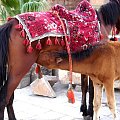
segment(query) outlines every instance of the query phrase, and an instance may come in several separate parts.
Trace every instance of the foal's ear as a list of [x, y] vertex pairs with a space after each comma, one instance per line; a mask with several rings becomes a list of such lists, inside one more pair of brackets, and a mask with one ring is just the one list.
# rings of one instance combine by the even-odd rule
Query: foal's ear
[[59, 57], [60, 58], [56, 58], [56, 63], [58, 64], [63, 61], [63, 59]]

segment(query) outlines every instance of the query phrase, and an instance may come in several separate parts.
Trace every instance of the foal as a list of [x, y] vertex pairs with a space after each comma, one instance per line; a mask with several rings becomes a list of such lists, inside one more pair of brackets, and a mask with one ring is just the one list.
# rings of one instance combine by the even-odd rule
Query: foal
[[[119, 79], [120, 77], [120, 68], [118, 67], [120, 64], [119, 60], [120, 58], [120, 43], [116, 41], [117, 42], [108, 41], [104, 43], [103, 43], [100, 45], [92, 47], [92, 52], [91, 52], [89, 57], [82, 59], [84, 58], [77, 58], [78, 53], [73, 55], [73, 71], [75, 72], [84, 74], [89, 75], [93, 82], [94, 88], [94, 120], [99, 120], [99, 111], [101, 104], [102, 92], [102, 88], [104, 85], [107, 98], [109, 108], [111, 111], [115, 120], [116, 116], [116, 110], [115, 112], [116, 107], [114, 91], [114, 80]], [[41, 63], [40, 64], [49, 68], [52, 68], [57, 69], [57, 68], [65, 70], [69, 70], [68, 56], [65, 54], [59, 52], [57, 56], [54, 52], [47, 51], [42, 53], [38, 56], [42, 59], [38, 59], [37, 63]], [[94, 66], [94, 70], [93, 68]]]

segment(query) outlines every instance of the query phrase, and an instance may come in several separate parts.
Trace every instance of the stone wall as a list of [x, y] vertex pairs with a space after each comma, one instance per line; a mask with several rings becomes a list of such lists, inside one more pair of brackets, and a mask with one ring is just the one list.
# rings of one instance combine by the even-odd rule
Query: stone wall
[[92, 0], [90, 1], [92, 5], [99, 5], [99, 6], [108, 2], [110, 1], [108, 0]]
[[[64, 6], [68, 9], [70, 10], [75, 8], [77, 6], [80, 1], [83, 1], [81, 0], [47, 0], [50, 2], [51, 6], [52, 6], [56, 4], [60, 4]], [[87, 0], [90, 1], [92, 5], [97, 6], [99, 6], [108, 2], [110, 0]]]
[[52, 6], [56, 4], [60, 4], [64, 6], [66, 6], [66, 8], [70, 10], [75, 8], [80, 1], [81, 0], [47, 0], [50, 1], [51, 6]]

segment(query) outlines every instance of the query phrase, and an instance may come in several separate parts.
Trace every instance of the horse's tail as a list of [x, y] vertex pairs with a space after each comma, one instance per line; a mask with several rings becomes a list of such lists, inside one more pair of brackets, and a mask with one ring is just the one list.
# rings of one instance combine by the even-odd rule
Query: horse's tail
[[10, 21], [5, 24], [1, 26], [0, 27], [0, 88], [3, 86], [6, 80], [7, 65], [8, 59], [8, 54], [9, 50], [8, 52], [9, 48], [8, 49], [9, 42], [10, 32], [12, 27], [12, 23], [14, 22]]

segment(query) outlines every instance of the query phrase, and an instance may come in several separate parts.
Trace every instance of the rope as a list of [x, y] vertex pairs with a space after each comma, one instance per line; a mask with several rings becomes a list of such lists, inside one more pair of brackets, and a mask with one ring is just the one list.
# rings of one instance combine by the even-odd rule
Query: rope
[[53, 11], [54, 14], [56, 14], [61, 23], [65, 37], [65, 41], [66, 45], [69, 58], [69, 70], [70, 72], [69, 77], [69, 81], [72, 86], [72, 59], [71, 55], [70, 48], [68, 41], [69, 38], [70, 40], [70, 36], [69, 35], [67, 40], [67, 35], [65, 29], [64, 23], [63, 22], [58, 14], [58, 12], [57, 11]]
[[71, 55], [70, 48], [68, 41], [68, 38], [70, 41], [70, 36], [67, 37], [66, 30], [65, 32], [65, 27], [63, 22], [58, 14], [58, 12], [57, 11], [53, 11], [54, 13], [55, 14], [56, 14], [61, 23], [65, 37], [65, 41], [66, 45], [69, 58], [69, 72], [70, 70], [69, 79], [69, 87], [67, 92], [68, 102], [73, 103], [75, 102], [75, 99], [74, 94], [72, 88], [72, 59]]
[[68, 38], [70, 41], [70, 36], [67, 37], [66, 30], [65, 32], [65, 27], [63, 22], [58, 14], [57, 10], [56, 12], [55, 10], [54, 12], [57, 16], [61, 23], [65, 37], [65, 41], [66, 45], [69, 58], [69, 72], [70, 70], [69, 79], [69, 87], [67, 92], [68, 102], [73, 103], [75, 102], [75, 99], [74, 94], [72, 88], [72, 59], [71, 55], [70, 48], [68, 41]]

